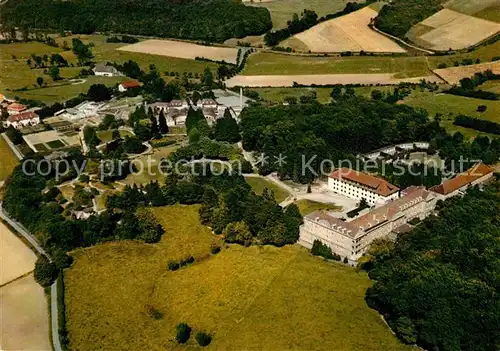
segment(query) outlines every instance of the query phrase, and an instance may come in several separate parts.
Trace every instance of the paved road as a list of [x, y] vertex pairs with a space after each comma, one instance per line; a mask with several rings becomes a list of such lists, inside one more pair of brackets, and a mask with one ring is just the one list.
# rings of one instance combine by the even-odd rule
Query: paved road
[[[62, 351], [62, 349], [59, 338], [58, 315], [57, 292], [57, 280], [51, 285], [51, 324], [53, 347], [55, 351]], [[36, 238], [32, 236], [24, 226], [10, 218], [3, 208], [0, 201], [0, 218], [7, 222], [11, 226], [30, 243], [35, 250], [40, 254], [45, 255], [50, 258], [47, 254], [45, 250], [41, 247]]]

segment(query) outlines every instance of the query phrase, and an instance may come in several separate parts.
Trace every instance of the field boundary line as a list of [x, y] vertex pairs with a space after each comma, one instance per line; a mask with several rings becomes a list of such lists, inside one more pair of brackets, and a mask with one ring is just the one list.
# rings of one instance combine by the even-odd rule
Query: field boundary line
[[34, 272], [34, 270], [29, 271], [5, 283], [1, 285], [0, 284], [0, 288], [2, 288], [12, 283], [22, 279], [28, 276]]
[[425, 49], [415, 46], [401, 39], [390, 34], [384, 32], [380, 30], [373, 25], [371, 26], [370, 26], [373, 30], [383, 35], [399, 42], [407, 46], [416, 50], [424, 52], [431, 55], [435, 55], [435, 52]]

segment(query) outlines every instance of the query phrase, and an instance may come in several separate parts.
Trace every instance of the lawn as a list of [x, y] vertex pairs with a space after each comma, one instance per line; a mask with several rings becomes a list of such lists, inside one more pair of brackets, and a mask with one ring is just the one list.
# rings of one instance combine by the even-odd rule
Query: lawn
[[[137, 350], [198, 349], [193, 337], [182, 347], [174, 342], [175, 326], [181, 322], [188, 322], [193, 328], [193, 333], [204, 329], [214, 337], [209, 348], [220, 350], [282, 350], [286, 349], [309, 350], [400, 350], [409, 349], [396, 340], [376, 311], [368, 308], [364, 300], [365, 291], [371, 283], [366, 274], [338, 263], [327, 262], [312, 256], [304, 249], [298, 246], [275, 247], [269, 246], [242, 247], [233, 244], [213, 257], [209, 252], [214, 239], [209, 229], [199, 224], [198, 206], [176, 206], [154, 209], [166, 231], [160, 243], [151, 245], [131, 241], [102, 244], [90, 249], [77, 250], [71, 254], [76, 258], [73, 266], [65, 272], [66, 300], [70, 350]], [[192, 255], [197, 259], [192, 265], [173, 272], [168, 270], [168, 262]], [[154, 320], [146, 313], [148, 305], [163, 313], [163, 319]]]
[[315, 11], [318, 15], [320, 17], [343, 10], [345, 6], [350, 0], [310, 0], [306, 1], [300, 0], [275, 0], [268, 2], [259, 3], [259, 0], [254, 0], [254, 6], [266, 7], [270, 11], [274, 29], [275, 28], [285, 28], [287, 25], [287, 21], [291, 20], [295, 13], [299, 15], [306, 9]]
[[[471, 129], [460, 127], [453, 125], [454, 117], [459, 114], [462, 114], [478, 118], [489, 120], [496, 122], [500, 122], [500, 101], [493, 101], [470, 98], [441, 93], [437, 94], [426, 92], [414, 92], [404, 100], [404, 103], [416, 108], [422, 108], [428, 111], [430, 116], [434, 117], [437, 112], [443, 115], [442, 120], [442, 124], [449, 132], [460, 131], [468, 137], [472, 137], [480, 134], [484, 134]], [[487, 105], [487, 110], [483, 113], [476, 112], [478, 105]]]
[[500, 81], [496, 80], [498, 81], [489, 81], [481, 85], [479, 89], [487, 91], [496, 92], [494, 93], [500, 94]]
[[250, 185], [252, 189], [256, 194], [261, 195], [265, 188], [274, 192], [275, 198], [277, 203], [280, 203], [286, 199], [290, 194], [285, 190], [274, 183], [264, 178], [258, 177], [248, 177], [244, 179]]
[[432, 74], [427, 65], [425, 57], [380, 57], [372, 56], [338, 57], [328, 57], [302, 56], [265, 52], [259, 52], [250, 55], [246, 66], [242, 73], [244, 75], [283, 75], [306, 74], [344, 74], [367, 73], [395, 73], [399, 78], [425, 76]]
[[[112, 135], [113, 131], [111, 130], [106, 130], [104, 131], [98, 131], [97, 134], [98, 138], [102, 141], [100, 142], [108, 142], [112, 140]], [[133, 135], [130, 131], [126, 130], [119, 130], [120, 137], [124, 138], [127, 136], [131, 136]]]
[[12, 172], [14, 168], [19, 162], [17, 158], [3, 137], [0, 136], [0, 159], [1, 157], [0, 166], [0, 181], [4, 181]]
[[476, 17], [495, 22], [500, 22], [500, 5], [495, 5], [497, 6], [492, 6], [484, 9], [474, 14], [474, 17]]
[[342, 206], [336, 206], [335, 204], [331, 203], [328, 204], [315, 201], [306, 199], [305, 199], [295, 202], [295, 203], [298, 207], [302, 215], [305, 216], [309, 214], [318, 210], [338, 211], [342, 210]]

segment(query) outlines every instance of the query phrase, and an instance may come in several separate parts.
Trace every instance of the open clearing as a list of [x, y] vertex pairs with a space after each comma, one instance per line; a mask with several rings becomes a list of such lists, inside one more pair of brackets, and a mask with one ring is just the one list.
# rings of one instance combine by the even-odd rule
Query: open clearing
[[299, 15], [306, 9], [315, 11], [318, 15], [320, 17], [343, 10], [345, 6], [350, 0], [284, 0], [253, 0], [252, 4], [250, 0], [243, 0], [248, 5], [265, 7], [270, 11], [274, 29], [285, 28], [287, 25], [287, 21], [291, 20], [295, 13]]
[[298, 206], [300, 213], [304, 216], [305, 216], [315, 211], [319, 210], [338, 211], [342, 210], [342, 206], [337, 206], [334, 204], [328, 204], [315, 201], [306, 199], [302, 199], [294, 203]]
[[242, 86], [249, 87], [288, 87], [292, 86], [296, 83], [306, 85], [355, 84], [383, 84], [387, 85], [398, 84], [401, 82], [412, 82], [417, 83], [422, 79], [432, 82], [438, 83], [442, 82], [437, 76], [430, 76], [410, 78], [398, 78], [393, 74], [379, 73], [381, 74], [331, 74], [317, 75], [313, 74], [309, 75], [273, 75], [251, 76], [236, 76], [226, 81], [226, 87]]
[[491, 37], [500, 31], [500, 24], [471, 16], [448, 9], [443, 9], [411, 28], [406, 35], [411, 40], [417, 44], [425, 48], [443, 51], [451, 49], [465, 49], [483, 41]]
[[236, 64], [238, 49], [232, 48], [221, 47], [200, 45], [186, 42], [167, 40], [146, 40], [134, 44], [128, 45], [118, 48], [121, 51], [125, 51], [167, 56], [188, 59], [194, 59], [197, 57], [201, 57], [217, 61], [227, 61], [225, 62]]
[[[74, 252], [75, 262], [65, 273], [66, 299], [70, 345], [71, 350], [123, 350], [179, 350], [199, 348], [193, 338], [195, 332], [204, 330], [212, 334], [213, 340], [208, 349], [227, 350], [282, 350], [286, 349], [307, 350], [401, 350], [410, 349], [397, 341], [376, 311], [369, 309], [364, 300], [365, 290], [371, 283], [366, 274], [338, 263], [331, 263], [312, 256], [304, 249], [298, 246], [275, 247], [269, 246], [243, 248], [233, 244], [213, 257], [209, 252], [213, 237], [209, 229], [201, 226], [198, 217], [198, 206], [183, 206], [177, 205], [154, 210], [161, 219], [166, 231], [160, 243], [152, 245], [132, 241], [102, 244], [95, 247]], [[186, 345], [180, 346], [175, 341], [175, 326], [184, 320], [194, 328], [192, 336]], [[191, 254], [197, 259], [194, 263], [177, 271], [168, 271], [168, 261]], [[162, 319], [154, 320], [145, 312], [148, 304], [164, 314]]]
[[1, 158], [0, 167], [0, 181], [4, 181], [12, 172], [14, 168], [19, 162], [17, 158], [12, 151], [5, 140], [1, 135], [0, 138], [0, 160]]
[[39, 351], [46, 350], [52, 350], [49, 340], [49, 325], [47, 309], [47, 303], [43, 288], [35, 282], [32, 274], [0, 288], [0, 326], [0, 344], [2, 350], [35, 350]]
[[269, 190], [274, 192], [275, 200], [276, 198], [277, 203], [280, 203], [286, 199], [290, 194], [285, 190], [274, 183], [264, 178], [258, 177], [246, 177], [245, 180], [250, 185], [252, 189], [256, 194], [261, 195], [266, 187]]
[[43, 288], [35, 282], [32, 274], [25, 275], [34, 270], [34, 264], [36, 260], [36, 255], [14, 234], [0, 221], [0, 285], [6, 284], [0, 288], [0, 349], [5, 350], [52, 350], [49, 341], [49, 326], [46, 300]]
[[[368, 7], [366, 7], [344, 16], [323, 22], [303, 32], [296, 34], [293, 38], [303, 43], [307, 48], [313, 52], [321, 53], [328, 52], [358, 52], [362, 51], [380, 53], [405, 53], [404, 49], [390, 39], [374, 31], [368, 27], [372, 19], [379, 15], [376, 11]], [[294, 48], [292, 39], [288, 45], [286, 41], [280, 45], [284, 46], [290, 46]]]
[[458, 84], [460, 80], [464, 78], [468, 78], [472, 77], [476, 73], [483, 72], [487, 70], [492, 70], [492, 72], [496, 74], [500, 74], [500, 61], [495, 61], [497, 62], [486, 63], [466, 66], [452, 67], [444, 69], [439, 69], [433, 70], [437, 75], [446, 81], [451, 84]]
[[34, 270], [34, 266], [36, 259], [36, 255], [15, 235], [7, 227], [4, 223], [0, 222], [0, 286], [15, 279], [25, 274]]

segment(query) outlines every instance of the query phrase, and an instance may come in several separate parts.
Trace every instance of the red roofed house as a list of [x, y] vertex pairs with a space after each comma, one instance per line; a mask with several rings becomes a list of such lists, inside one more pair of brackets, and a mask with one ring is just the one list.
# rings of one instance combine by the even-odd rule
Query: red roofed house
[[357, 261], [369, 248], [373, 240], [379, 238], [390, 238], [397, 233], [405, 232], [409, 229], [407, 223], [415, 218], [423, 219], [431, 214], [434, 209], [437, 198], [434, 193], [428, 191], [423, 187], [412, 187], [404, 196], [388, 203], [364, 215], [345, 221], [335, 217], [324, 211], [316, 211], [304, 217], [304, 223], [300, 228], [300, 236], [299, 243], [306, 247], [311, 248], [316, 239], [331, 248], [333, 252], [343, 257], [347, 257], [350, 262]]
[[10, 116], [11, 115], [17, 114], [27, 110], [27, 106], [21, 104], [15, 103], [13, 103], [8, 105], [7, 110]]
[[494, 170], [490, 167], [481, 163], [479, 163], [474, 166], [465, 172], [449, 180], [444, 181], [442, 184], [430, 188], [430, 190], [440, 195], [444, 198], [455, 196], [465, 192], [468, 187], [476, 185], [484, 182], [489, 179], [493, 177]]
[[11, 126], [12, 126], [17, 129], [28, 126], [40, 124], [40, 119], [38, 115], [36, 113], [32, 112], [21, 112], [23, 113], [14, 114], [8, 117], [8, 119], [4, 122], [4, 126], [7, 128]]
[[124, 92], [128, 90], [129, 89], [137, 88], [141, 86], [139, 82], [133, 81], [124, 81], [118, 86], [118, 90], [121, 92]]
[[399, 188], [394, 185], [389, 183], [383, 179], [364, 173], [347, 168], [339, 168], [330, 175], [328, 181], [328, 186], [329, 190], [347, 197], [358, 200], [365, 199], [369, 205], [374, 205], [378, 203], [382, 203], [399, 198]]

